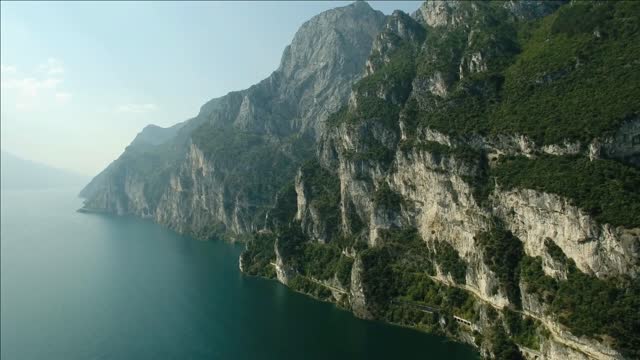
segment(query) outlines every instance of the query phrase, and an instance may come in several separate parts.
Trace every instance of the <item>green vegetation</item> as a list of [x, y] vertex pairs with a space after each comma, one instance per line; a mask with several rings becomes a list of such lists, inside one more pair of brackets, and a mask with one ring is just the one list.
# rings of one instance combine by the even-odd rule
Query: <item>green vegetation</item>
[[364, 95], [363, 98], [370, 97], [375, 97], [378, 90], [382, 88], [386, 91], [395, 95], [399, 103], [404, 103], [410, 94], [411, 88], [411, 82], [415, 75], [415, 50], [413, 44], [405, 44], [401, 45], [391, 54], [389, 62], [382, 66], [370, 76], [366, 76], [354, 86], [354, 90], [358, 94]]
[[[319, 280], [326, 280], [331, 279], [334, 275], [339, 274], [342, 282], [350, 275], [352, 260], [341, 254], [341, 249], [333, 244], [326, 244], [307, 242], [301, 245], [301, 256], [297, 260], [300, 267], [301, 274], [313, 277]], [[348, 287], [350, 282], [346, 281], [341, 284]]]
[[[300, 168], [301, 174], [301, 179], [306, 195], [310, 201], [309, 205], [317, 210], [324, 221], [328, 231], [327, 238], [333, 241], [326, 244], [310, 242], [302, 231], [299, 222], [293, 220], [297, 209], [297, 197], [294, 186], [291, 182], [279, 192], [278, 200], [274, 209], [269, 214], [278, 239], [279, 251], [287, 265], [292, 266], [301, 276], [323, 280], [331, 279], [335, 274], [345, 288], [350, 285], [350, 276], [353, 260], [342, 254], [342, 248], [352, 245], [353, 239], [346, 239], [339, 234], [339, 179], [320, 166], [317, 161], [308, 161]], [[303, 280], [297, 280], [304, 288], [309, 288]]]
[[[370, 58], [371, 63], [375, 65], [376, 71], [372, 74], [363, 78], [353, 86], [358, 106], [350, 111], [346, 106], [336, 113], [329, 117], [327, 122], [331, 127], [343, 123], [351, 125], [367, 120], [374, 120], [394, 132], [398, 132], [398, 118], [401, 108], [401, 104], [405, 103], [411, 92], [412, 87], [411, 83], [414, 79], [416, 70], [415, 59], [418, 45], [423, 41], [425, 30], [411, 18], [405, 16], [404, 23], [409, 25], [407, 30], [417, 35], [417, 42], [413, 43], [401, 39], [392, 32], [385, 32], [387, 41], [391, 42], [393, 50], [386, 52], [383, 61], [382, 54], [374, 53]], [[363, 159], [374, 158], [378, 159], [382, 155], [380, 149], [373, 147], [370, 154], [362, 155]], [[387, 100], [379, 98], [380, 91], [387, 95]]]
[[346, 225], [349, 226], [350, 230], [352, 234], [358, 234], [366, 228], [366, 224], [360, 217], [354, 209], [355, 207], [352, 202], [345, 208], [346, 214]]
[[385, 146], [381, 143], [371, 136], [366, 138], [366, 149], [355, 152], [349, 152], [345, 153], [345, 157], [350, 160], [355, 161], [374, 161], [378, 164], [384, 167], [388, 167], [392, 161], [394, 154], [394, 150], [389, 148]]
[[[393, 281], [389, 283], [395, 291], [389, 295], [394, 297], [379, 299], [387, 302], [381, 304], [377, 303], [371, 304], [379, 317], [390, 321], [412, 325], [419, 324], [428, 325], [432, 323], [433, 317], [429, 314], [425, 315], [417, 305], [425, 305], [437, 309], [439, 316], [443, 316], [447, 322], [447, 327], [449, 331], [455, 332], [456, 323], [452, 316], [456, 315], [472, 321], [478, 320], [477, 314], [474, 309], [475, 301], [474, 297], [465, 291], [458, 288], [447, 286], [431, 279], [426, 273], [413, 272], [404, 272], [396, 267], [395, 271], [388, 277]], [[390, 301], [397, 299], [405, 303], [400, 304]], [[403, 307], [405, 311], [397, 311]], [[420, 311], [407, 311], [408, 309]]]
[[282, 258], [290, 265], [296, 268], [301, 268], [301, 264], [299, 262], [302, 256], [304, 245], [308, 240], [305, 234], [303, 233], [299, 222], [290, 222], [292, 223], [281, 225], [276, 228], [276, 233], [278, 240], [278, 249]]
[[336, 267], [336, 276], [340, 282], [344, 287], [349, 288], [351, 283], [351, 274], [354, 261], [353, 259], [345, 256], [341, 256], [338, 261]]
[[362, 276], [366, 298], [370, 301], [370, 308], [373, 313], [379, 316], [382, 315], [387, 308], [389, 301], [398, 293], [394, 283], [395, 280], [394, 275], [396, 274], [390, 265], [396, 260], [397, 254], [392, 247], [386, 246], [384, 247], [375, 247], [364, 250], [361, 254], [364, 272]]
[[611, 160], [591, 160], [581, 157], [542, 156], [536, 159], [528, 159], [524, 157], [517, 157], [504, 160], [492, 171], [492, 175], [497, 177], [498, 183], [508, 189], [515, 188], [527, 188], [560, 195], [568, 198], [578, 207], [584, 210], [598, 221], [616, 226], [640, 227], [640, 171]]
[[[640, 3], [625, 1], [621, 2], [579, 2], [561, 8], [555, 13], [539, 21], [519, 23], [509, 21], [504, 11], [494, 4], [482, 4], [474, 14], [475, 27], [474, 41], [468, 42], [470, 29], [458, 28], [453, 30], [445, 28], [428, 32], [426, 43], [431, 45], [418, 57], [417, 76], [427, 79], [439, 71], [450, 92], [444, 98], [428, 95], [420, 100], [419, 122], [446, 133], [465, 135], [469, 133], [524, 134], [541, 144], [559, 143], [565, 139], [589, 141], [595, 137], [610, 134], [625, 120], [640, 115], [640, 103], [634, 99], [640, 98], [640, 72], [637, 60], [640, 56]], [[486, 72], [466, 74], [461, 78], [457, 67], [460, 62], [475, 53], [481, 53], [486, 63]]]
[[[509, 12], [498, 2], [463, 2], [459, 11], [468, 15], [464, 22], [475, 25], [471, 28], [465, 26], [433, 28], [428, 30], [425, 42], [429, 46], [418, 61], [418, 75], [429, 76], [436, 71], [442, 73], [449, 82], [459, 81], [457, 73], [461, 58], [482, 51], [488, 59], [488, 69], [503, 68], [510, 63], [511, 57], [519, 52], [519, 45], [517, 39], [518, 30], [517, 24], [510, 20]], [[475, 32], [470, 36], [470, 30], [475, 29], [480, 31]]]
[[278, 193], [277, 200], [274, 207], [270, 210], [269, 215], [271, 222], [270, 226], [276, 229], [283, 226], [290, 224], [297, 211], [297, 195], [293, 181], [291, 181], [282, 188]]
[[400, 111], [400, 107], [389, 102], [381, 99], [376, 96], [364, 96], [358, 98], [358, 106], [356, 111], [353, 115], [352, 119], [356, 121], [372, 119], [377, 119], [381, 123], [387, 125], [388, 128], [393, 129], [397, 127], [397, 119]]
[[[400, 107], [396, 105], [405, 103], [412, 90], [412, 82], [415, 76], [416, 70], [415, 58], [419, 47], [425, 36], [425, 29], [409, 16], [402, 14], [399, 19], [402, 23], [406, 33], [411, 33], [416, 37], [414, 42], [402, 39], [390, 31], [384, 33], [385, 42], [390, 43], [390, 48], [383, 55], [375, 51], [369, 59], [376, 69], [374, 73], [365, 77], [353, 86], [357, 99], [358, 104], [356, 112], [351, 120], [381, 119], [386, 126], [391, 129], [397, 129], [397, 119]], [[388, 101], [383, 100], [378, 97], [380, 90], [388, 96]]]
[[398, 256], [398, 266], [406, 271], [417, 273], [424, 273], [430, 275], [435, 275], [435, 269], [430, 258], [431, 253], [416, 228], [405, 228], [401, 229], [395, 228], [379, 232], [381, 242], [396, 256]]
[[270, 263], [275, 262], [276, 258], [274, 250], [275, 236], [270, 233], [257, 233], [254, 239], [247, 242], [247, 247], [241, 256], [241, 260], [244, 266], [244, 272], [250, 275], [267, 277], [268, 278], [276, 278], [275, 269]]
[[545, 248], [547, 252], [554, 260], [559, 262], [561, 263], [565, 263], [569, 261], [569, 260], [566, 255], [563, 251], [552, 239], [548, 238], [544, 241]]
[[428, 248], [415, 229], [408, 228], [391, 230], [381, 233], [381, 245], [364, 250], [360, 253], [363, 265], [362, 280], [369, 307], [377, 317], [391, 321], [434, 330], [433, 317], [414, 305], [423, 305], [437, 308], [440, 314], [447, 317], [448, 331], [455, 331], [455, 322], [452, 318], [453, 314], [475, 321], [477, 315], [474, 310], [474, 298], [463, 290], [441, 284], [431, 279], [435, 272], [431, 259], [434, 255]]
[[339, 206], [340, 196], [340, 183], [338, 177], [325, 169], [319, 164], [317, 160], [310, 160], [301, 167], [302, 179], [308, 198], [311, 199], [309, 206], [315, 208], [325, 222], [328, 232], [327, 237], [331, 238], [337, 235], [339, 230], [340, 212]]
[[521, 304], [519, 282], [519, 263], [524, 255], [522, 242], [509, 231], [505, 229], [500, 222], [497, 221], [492, 231], [479, 234], [475, 240], [482, 250], [484, 262], [497, 276], [510, 302], [519, 308]]
[[340, 123], [345, 122], [349, 123], [349, 109], [348, 105], [344, 105], [340, 107], [340, 109], [333, 113], [329, 115], [326, 121], [327, 125], [331, 127], [337, 127]]
[[[444, 97], [425, 93], [419, 100], [421, 111], [417, 115], [416, 124], [420, 123], [446, 133], [464, 135], [471, 133], [487, 134], [490, 130], [489, 120], [492, 107], [500, 101], [500, 95], [504, 81], [503, 70], [512, 62], [514, 57], [520, 50], [517, 40], [517, 24], [509, 20], [507, 12], [498, 3], [481, 2], [472, 4], [479, 9], [468, 9], [471, 18], [464, 21], [475, 24], [473, 27], [440, 28], [429, 30], [425, 43], [429, 44], [416, 60], [418, 78], [430, 79], [437, 73], [448, 91]], [[470, 66], [471, 58], [480, 54], [487, 70], [480, 72], [471, 72], [465, 68]], [[462, 74], [459, 69], [461, 63], [465, 64]], [[461, 4], [470, 7], [471, 3]]]
[[483, 152], [475, 149], [469, 146], [460, 145], [452, 147], [432, 141], [416, 141], [412, 139], [407, 139], [400, 144], [401, 149], [405, 151], [412, 149], [429, 152], [430, 153], [437, 157], [453, 156], [457, 160], [473, 164], [477, 164], [485, 156]]
[[568, 277], [566, 281], [559, 281], [545, 275], [542, 269], [540, 258], [525, 257], [522, 262], [521, 269], [521, 276], [527, 287], [527, 291], [536, 295], [546, 303], [550, 313], [556, 315], [560, 323], [568, 327], [572, 333], [578, 336], [585, 335], [593, 337], [608, 335], [614, 347], [630, 358], [637, 358], [640, 354], [640, 333], [638, 329], [640, 321], [640, 281], [632, 279], [610, 279], [604, 280], [582, 273], [574, 266], [570, 266]]
[[314, 297], [322, 300], [326, 300], [330, 299], [332, 295], [330, 290], [326, 287], [319, 284], [303, 276], [297, 276], [289, 281], [289, 286], [293, 289], [300, 292], [308, 294]]
[[392, 130], [397, 131], [397, 121], [401, 107], [400, 106], [379, 98], [374, 93], [371, 96], [357, 95], [357, 99], [358, 105], [355, 110], [349, 111], [348, 107], [344, 106], [338, 111], [330, 116], [326, 122], [331, 126], [337, 126], [342, 123], [350, 125], [356, 124], [366, 120], [374, 119], [387, 128]]
[[[197, 229], [191, 228], [184, 234], [199, 239], [204, 239], [208, 240], [212, 239], [233, 240], [243, 240], [237, 235], [233, 234], [229, 232], [224, 224], [217, 221], [213, 221], [208, 223], [202, 227]], [[250, 240], [251, 235], [246, 235], [248, 240]], [[245, 237], [242, 234], [241, 237]]]
[[466, 271], [467, 265], [460, 257], [457, 250], [450, 244], [444, 241], [437, 241], [435, 248], [436, 251], [435, 258], [442, 271], [451, 275], [456, 283], [461, 284], [466, 284]]
[[539, 350], [540, 346], [540, 336], [538, 333], [538, 328], [540, 325], [538, 321], [527, 316], [521, 315], [513, 310], [506, 309], [504, 312], [504, 317], [508, 332], [516, 343], [532, 349]]
[[561, 142], [564, 138], [588, 141], [594, 137], [609, 133], [620, 125], [623, 120], [640, 113], [640, 103], [634, 99], [640, 98], [640, 74], [637, 60], [640, 56], [640, 45], [637, 40], [640, 35], [640, 3], [629, 1], [615, 2], [579, 2], [561, 8], [555, 13], [545, 18], [523, 46], [523, 50], [515, 62], [505, 73], [503, 103], [495, 112], [494, 131], [526, 134], [540, 143], [548, 144]]
[[489, 341], [492, 345], [492, 351], [494, 354], [496, 360], [523, 360], [525, 359], [514, 342], [505, 332], [502, 326], [498, 324], [495, 324], [490, 331]]
[[401, 207], [405, 200], [400, 194], [390, 189], [389, 185], [384, 181], [376, 190], [373, 195], [373, 199], [376, 205], [385, 209], [393, 211], [400, 211]]
[[307, 242], [302, 245], [302, 257], [300, 260], [300, 264], [302, 268], [302, 274], [313, 277], [319, 280], [328, 280], [334, 276], [340, 257], [340, 250], [338, 247], [331, 245], [326, 245], [319, 243]]
[[615, 339], [614, 345], [624, 353], [637, 356], [640, 354], [640, 334], [637, 330], [640, 323], [640, 284], [637, 280], [624, 284], [617, 284], [612, 280], [601, 280], [577, 271], [569, 273], [569, 280], [560, 282], [554, 301], [551, 305], [552, 312], [558, 314], [560, 322], [568, 326], [574, 334], [594, 336], [601, 334], [609, 335]]
[[393, 303], [389, 306], [387, 321], [398, 324], [413, 326], [428, 332], [438, 334], [442, 333], [442, 332], [438, 323], [439, 316], [435, 313], [429, 313], [409, 304], [401, 303]]

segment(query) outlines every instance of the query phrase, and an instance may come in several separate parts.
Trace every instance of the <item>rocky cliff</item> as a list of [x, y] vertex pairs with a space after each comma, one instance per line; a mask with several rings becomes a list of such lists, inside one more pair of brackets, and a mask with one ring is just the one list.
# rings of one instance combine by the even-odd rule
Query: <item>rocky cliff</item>
[[204, 104], [196, 117], [167, 129], [149, 126], [141, 132], [123, 154], [80, 192], [85, 199], [85, 209], [148, 217], [175, 230], [202, 238], [225, 234], [237, 238], [263, 227], [266, 210], [273, 206], [278, 189], [293, 176], [298, 165], [313, 154], [315, 139], [322, 131], [326, 117], [346, 102], [353, 83], [361, 77], [374, 38], [384, 24], [385, 16], [362, 1], [322, 13], [303, 24], [285, 50], [279, 68], [266, 79], [248, 89], [231, 93]]
[[85, 188], [85, 209], [149, 217], [176, 230], [202, 238], [228, 234], [248, 240], [239, 265], [244, 273], [271, 277], [296, 290], [335, 303], [364, 318], [383, 320], [453, 337], [476, 346], [484, 357], [503, 359], [619, 359], [640, 357], [640, 102], [640, 47], [640, 7], [637, 2], [463, 1], [426, 1], [413, 15], [396, 12], [387, 18], [360, 2], [319, 15], [303, 25], [285, 52], [279, 69], [259, 84], [206, 103], [197, 117], [168, 129], [146, 128], [116, 161]]
[[[317, 147], [317, 160], [300, 168], [290, 187], [283, 191], [265, 235], [250, 243], [240, 262], [247, 273], [273, 276], [294, 289], [351, 309], [358, 316], [385, 320], [453, 336], [478, 346], [485, 357], [547, 359], [618, 359], [639, 357], [640, 261], [640, 172], [636, 167], [640, 152], [638, 102], [625, 99], [611, 100], [608, 88], [639, 94], [637, 49], [638, 25], [628, 25], [640, 16], [640, 6], [628, 3], [472, 2], [427, 1], [412, 17], [396, 11], [375, 40], [366, 67], [366, 76], [354, 85], [348, 104], [330, 117]], [[621, 75], [616, 84], [608, 77], [613, 73]]]

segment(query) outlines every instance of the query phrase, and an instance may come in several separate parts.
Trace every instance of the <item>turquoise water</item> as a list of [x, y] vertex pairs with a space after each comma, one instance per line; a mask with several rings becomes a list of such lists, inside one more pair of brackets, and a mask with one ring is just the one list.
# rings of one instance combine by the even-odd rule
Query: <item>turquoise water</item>
[[137, 219], [76, 213], [82, 202], [75, 197], [77, 189], [68, 190], [6, 191], [1, 192], [1, 356], [2, 360], [21, 359], [363, 359], [475, 359], [476, 355], [471, 348], [413, 330], [357, 319], [347, 312], [296, 293], [273, 281], [243, 276], [238, 269], [237, 259], [243, 247], [218, 241], [202, 242], [178, 235], [150, 222]]

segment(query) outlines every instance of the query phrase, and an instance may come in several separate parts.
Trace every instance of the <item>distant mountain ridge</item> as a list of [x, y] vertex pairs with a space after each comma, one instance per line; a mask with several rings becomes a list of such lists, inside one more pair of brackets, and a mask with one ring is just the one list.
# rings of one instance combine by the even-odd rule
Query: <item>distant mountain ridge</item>
[[80, 186], [88, 180], [87, 176], [80, 175], [68, 170], [61, 169], [22, 158], [2, 150], [0, 159], [1, 171], [0, 184], [2, 189], [33, 189], [50, 188], [68, 186]]

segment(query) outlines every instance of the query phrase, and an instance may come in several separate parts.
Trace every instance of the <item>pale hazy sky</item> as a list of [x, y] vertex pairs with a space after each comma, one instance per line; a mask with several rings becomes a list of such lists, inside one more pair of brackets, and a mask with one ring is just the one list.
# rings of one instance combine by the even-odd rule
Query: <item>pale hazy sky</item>
[[[203, 103], [230, 91], [244, 89], [264, 78], [277, 68], [282, 52], [302, 22], [329, 8], [347, 5], [347, 1], [317, 2], [85, 2], [4, 2], [0, 3], [1, 51], [1, 148], [19, 156], [93, 176], [119, 155], [139, 131], [149, 123], [168, 126], [195, 116]], [[396, 8], [412, 13], [421, 3], [411, 1], [393, 2], [369, 2], [374, 8], [389, 14]]]

